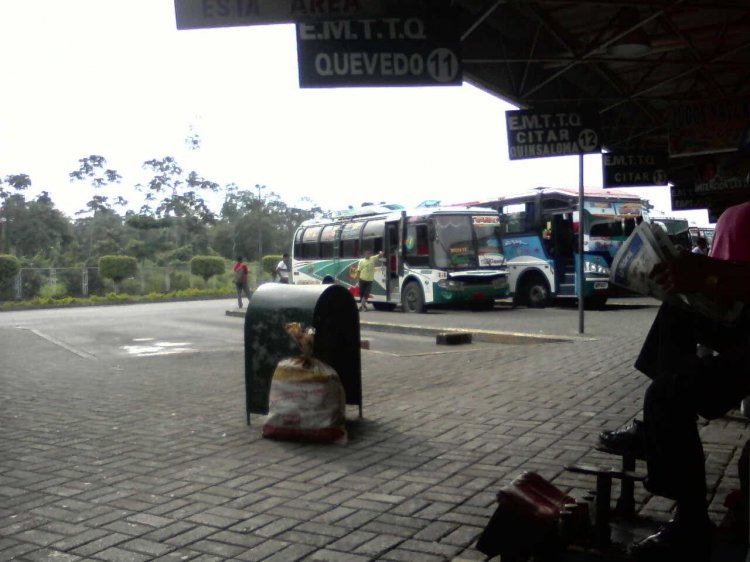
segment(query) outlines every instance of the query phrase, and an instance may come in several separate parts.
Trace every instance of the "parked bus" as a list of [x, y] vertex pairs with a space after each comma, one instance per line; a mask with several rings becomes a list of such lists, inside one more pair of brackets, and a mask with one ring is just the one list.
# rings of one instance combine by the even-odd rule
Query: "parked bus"
[[358, 261], [367, 249], [375, 254], [383, 250], [384, 256], [381, 267], [377, 267], [370, 301], [377, 310], [391, 310], [400, 304], [405, 312], [422, 312], [430, 305], [454, 303], [476, 303], [490, 308], [496, 299], [509, 296], [508, 277], [499, 236], [500, 220], [496, 212], [485, 208], [426, 208], [382, 212], [382, 207], [360, 208], [357, 213], [329, 219], [307, 221], [294, 232], [292, 274], [294, 284], [336, 283], [349, 288], [356, 296], [358, 282], [354, 277]]
[[[500, 214], [503, 252], [508, 264], [510, 289], [516, 303], [534, 307], [543, 307], [553, 298], [577, 298], [576, 281], [578, 266], [578, 234], [580, 229], [577, 189], [541, 188], [525, 193], [472, 204], [496, 209]], [[642, 219], [642, 212], [649, 204], [636, 196], [621, 191], [590, 189], [584, 193], [584, 275], [583, 294], [585, 306], [602, 307], [610, 294], [609, 269], [615, 254], [624, 241]]]
[[689, 250], [691, 250], [694, 245], [691, 234], [688, 219], [679, 218], [656, 216], [646, 215], [645, 220], [662, 228], [673, 244]]

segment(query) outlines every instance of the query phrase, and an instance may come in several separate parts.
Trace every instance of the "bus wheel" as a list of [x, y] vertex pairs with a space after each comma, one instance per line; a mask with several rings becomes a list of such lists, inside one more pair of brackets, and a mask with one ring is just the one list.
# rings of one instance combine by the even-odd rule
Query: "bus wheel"
[[407, 283], [402, 292], [402, 308], [404, 312], [415, 313], [422, 313], [425, 311], [424, 298], [419, 282], [412, 281]]
[[533, 308], [543, 308], [549, 303], [549, 289], [546, 280], [539, 276], [535, 276], [528, 279], [524, 284], [523, 297], [527, 306]]

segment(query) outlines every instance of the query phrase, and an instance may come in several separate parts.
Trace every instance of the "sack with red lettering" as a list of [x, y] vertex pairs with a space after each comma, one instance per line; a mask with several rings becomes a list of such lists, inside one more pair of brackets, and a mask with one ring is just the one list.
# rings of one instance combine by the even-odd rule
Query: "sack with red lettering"
[[347, 434], [345, 426], [345, 392], [336, 371], [329, 365], [312, 356], [314, 330], [304, 328], [300, 323], [290, 323], [285, 326], [286, 330], [299, 345], [302, 355], [281, 360], [275, 369], [271, 383], [269, 401], [269, 413], [263, 425], [262, 435], [269, 438], [345, 444], [347, 440]]

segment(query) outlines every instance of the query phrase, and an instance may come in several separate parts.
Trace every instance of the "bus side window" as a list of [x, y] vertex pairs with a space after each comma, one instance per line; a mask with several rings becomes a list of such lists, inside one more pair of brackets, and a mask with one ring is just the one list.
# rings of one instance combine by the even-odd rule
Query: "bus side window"
[[321, 231], [321, 227], [310, 227], [305, 230], [302, 237], [302, 252], [301, 254], [303, 258], [314, 259], [319, 258], [319, 252], [318, 239]]
[[299, 229], [295, 236], [293, 248], [294, 257], [298, 258], [302, 257], [302, 241], [303, 229]]
[[369, 250], [373, 255], [384, 250], [385, 221], [381, 219], [377, 220], [370, 220], [365, 225], [362, 234], [362, 252]]
[[341, 233], [341, 241], [340, 256], [346, 258], [361, 258], [360, 235], [363, 226], [363, 222], [355, 222], [353, 223], [348, 223], [343, 226]]
[[360, 248], [359, 239], [343, 239], [342, 242], [341, 256], [347, 258], [356, 258], [361, 256]]
[[340, 228], [337, 224], [331, 226], [326, 226], [321, 233], [320, 242], [320, 258], [329, 258], [329, 259], [334, 257], [334, 245], [337, 233]]

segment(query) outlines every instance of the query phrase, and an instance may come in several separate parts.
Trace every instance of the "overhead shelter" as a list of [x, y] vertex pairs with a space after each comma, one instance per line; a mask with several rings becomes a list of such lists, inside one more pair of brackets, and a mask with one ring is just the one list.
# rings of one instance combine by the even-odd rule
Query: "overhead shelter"
[[[747, 150], [750, 146], [750, 3], [746, 0], [592, 0], [564, 1], [460, 0], [455, 3], [462, 17], [462, 54], [464, 78], [524, 108], [579, 106], [595, 108], [600, 115], [602, 144], [606, 150], [664, 150], [669, 152], [669, 180], [680, 188], [699, 189], [689, 206], [720, 208], [735, 200], [749, 198]], [[710, 166], [731, 168], [732, 181], [725, 185], [700, 183], [700, 174]]]
[[[463, 78], [526, 110], [573, 110], [598, 115], [596, 150], [620, 154], [661, 151], [657, 158], [667, 162], [667, 178], [672, 185], [673, 208], [709, 208], [717, 211], [734, 201], [748, 198], [750, 184], [750, 0], [246, 0], [174, 0], [179, 28], [297, 22], [300, 83], [306, 87], [347, 86], [355, 73], [360, 85], [377, 85], [387, 72], [390, 85], [397, 85], [399, 64], [428, 83], [458, 84]], [[390, 17], [408, 12], [420, 14], [418, 22]], [[337, 56], [345, 69], [338, 75]]]

